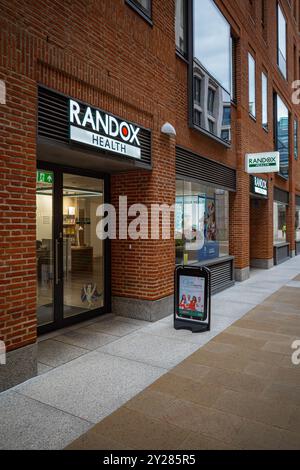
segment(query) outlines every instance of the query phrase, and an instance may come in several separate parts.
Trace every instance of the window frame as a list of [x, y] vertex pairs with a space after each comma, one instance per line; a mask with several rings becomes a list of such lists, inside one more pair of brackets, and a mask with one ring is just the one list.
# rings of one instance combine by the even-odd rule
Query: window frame
[[186, 60], [188, 59], [189, 49], [189, 23], [190, 13], [189, 15], [190, 7], [190, 0], [182, 0], [184, 1], [185, 9], [186, 9], [185, 14], [185, 29], [184, 34], [185, 48], [185, 52], [181, 50], [176, 41], [176, 1], [175, 4], [175, 42], [176, 54], [182, 58]]
[[299, 127], [298, 118], [296, 117], [294, 117], [293, 124], [293, 135], [294, 153], [294, 160], [298, 161], [299, 151], [298, 139]]
[[291, 118], [291, 114], [289, 109], [285, 101], [281, 98], [280, 94], [275, 91], [274, 90], [273, 103], [273, 117], [274, 139], [274, 144], [275, 150], [278, 150], [278, 100], [277, 98], [281, 99], [280, 100], [286, 108], [288, 112], [288, 167], [288, 174], [286, 175], [281, 172], [281, 154], [280, 157], [280, 168], [278, 174], [280, 177], [287, 181], [289, 179], [290, 173], [290, 162], [289, 160], [291, 144], [290, 134]]
[[149, 11], [142, 6], [139, 2], [138, 0], [125, 0], [125, 4], [126, 4], [130, 7], [136, 12], [145, 20], [152, 26], [153, 25], [152, 16], [152, 0], [149, 0], [150, 4], [150, 6]]
[[[269, 131], [269, 113], [268, 106], [269, 102], [268, 98], [269, 86], [268, 74], [263, 70], [261, 73], [261, 78], [262, 104], [262, 126], [265, 131]], [[265, 78], [266, 82], [266, 95], [264, 100], [264, 97], [263, 78]], [[267, 120], [265, 125], [264, 121], [264, 106], [266, 106], [266, 116]]]
[[[287, 55], [288, 57], [287, 50], [287, 43], [288, 29], [288, 25], [287, 20], [282, 7], [279, 1], [277, 1], [276, 17], [277, 21], [277, 65], [280, 72], [283, 78], [287, 81], [288, 79], [288, 70]], [[280, 61], [279, 61], [281, 50], [279, 46], [279, 11], [280, 11], [285, 21], [285, 58], [284, 56], [285, 62], [285, 74], [280, 67]]]
[[[248, 53], [248, 110], [250, 117], [256, 120], [257, 113], [255, 112], [257, 111], [256, 108], [256, 61], [253, 55], [249, 50]], [[254, 65], [254, 108], [254, 114], [251, 112], [250, 107], [250, 88], [251, 84], [250, 79], [250, 57], [253, 61]]]
[[[226, 93], [229, 96], [230, 110], [232, 105], [236, 105], [236, 98], [232, 96], [232, 83], [234, 83], [234, 92], [236, 95], [236, 69], [233, 78], [232, 61], [232, 50], [236, 51], [237, 40], [240, 39], [235, 36], [229, 21], [215, 2], [215, 0], [211, 0], [214, 7], [218, 10], [230, 27], [229, 48], [229, 79], [230, 91], [226, 90], [223, 85], [219, 82], [217, 78], [208, 71], [199, 59], [194, 60], [194, 0], [186, 0], [188, 3], [188, 56], [187, 62], [189, 66], [188, 91], [188, 99], [189, 103], [188, 108], [188, 123], [189, 127], [206, 136], [213, 140], [222, 146], [222, 147], [231, 148], [233, 142], [225, 141], [219, 136], [210, 132], [202, 125], [197, 125], [194, 117], [195, 113], [194, 100], [194, 84], [193, 80], [194, 76], [194, 64], [196, 63], [210, 79]], [[206, 105], [204, 101], [203, 105], [204, 109]], [[230, 129], [230, 137], [231, 135], [232, 126]], [[234, 48], [230, 47], [234, 44]]]

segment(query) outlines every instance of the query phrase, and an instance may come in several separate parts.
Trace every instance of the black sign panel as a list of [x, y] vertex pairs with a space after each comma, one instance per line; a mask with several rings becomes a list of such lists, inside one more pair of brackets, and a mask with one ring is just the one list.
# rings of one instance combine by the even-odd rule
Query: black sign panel
[[174, 329], [188, 329], [194, 332], [201, 332], [210, 330], [211, 284], [211, 274], [207, 267], [187, 267], [181, 266], [176, 268], [175, 273], [175, 291], [174, 314]]
[[251, 176], [250, 185], [250, 192], [255, 195], [267, 198], [268, 196], [268, 180], [260, 177], [255, 176]]
[[56, 142], [66, 144], [70, 143], [88, 148], [96, 153], [104, 152], [112, 156], [122, 157], [140, 162], [145, 167], [151, 167], [151, 131], [135, 124], [65, 95], [49, 89], [45, 87], [39, 86], [38, 91], [38, 136], [43, 138], [50, 139]]

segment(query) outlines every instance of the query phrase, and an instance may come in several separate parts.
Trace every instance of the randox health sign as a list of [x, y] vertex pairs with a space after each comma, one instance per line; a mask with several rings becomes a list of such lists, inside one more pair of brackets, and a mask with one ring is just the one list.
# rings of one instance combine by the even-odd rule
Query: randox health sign
[[280, 166], [280, 156], [279, 152], [264, 152], [266, 153], [246, 154], [245, 169], [246, 172], [251, 174], [256, 173], [274, 173], [279, 172]]
[[116, 117], [101, 110], [85, 105], [74, 100], [69, 99], [69, 124], [70, 140], [107, 151], [129, 157], [141, 159], [141, 145], [139, 139], [139, 134], [140, 128], [129, 122]]

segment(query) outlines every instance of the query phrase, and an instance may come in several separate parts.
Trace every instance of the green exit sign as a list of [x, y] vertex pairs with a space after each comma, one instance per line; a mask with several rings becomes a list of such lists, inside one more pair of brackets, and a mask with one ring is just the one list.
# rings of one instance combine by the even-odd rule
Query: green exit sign
[[52, 184], [53, 182], [53, 173], [51, 172], [41, 171], [37, 171], [37, 182], [40, 183], [45, 183]]

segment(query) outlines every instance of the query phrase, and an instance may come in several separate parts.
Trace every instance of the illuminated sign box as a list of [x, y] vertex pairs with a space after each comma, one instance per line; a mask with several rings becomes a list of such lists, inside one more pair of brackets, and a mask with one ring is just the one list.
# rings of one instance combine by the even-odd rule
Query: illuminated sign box
[[246, 154], [245, 167], [245, 171], [250, 174], [259, 173], [274, 173], [279, 172], [280, 168], [280, 156], [279, 152], [265, 152], [267, 153]]
[[261, 196], [268, 197], [268, 180], [256, 176], [252, 176], [251, 179], [251, 188], [250, 190], [252, 194], [255, 194]]
[[78, 102], [70, 98], [69, 103], [69, 135], [71, 141], [80, 143], [92, 147], [117, 154], [137, 159], [141, 159], [141, 146], [139, 138], [140, 128], [134, 124], [118, 118], [101, 110]]

